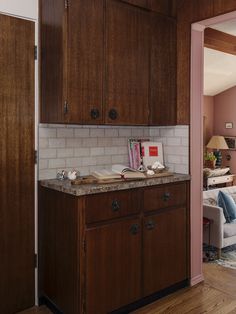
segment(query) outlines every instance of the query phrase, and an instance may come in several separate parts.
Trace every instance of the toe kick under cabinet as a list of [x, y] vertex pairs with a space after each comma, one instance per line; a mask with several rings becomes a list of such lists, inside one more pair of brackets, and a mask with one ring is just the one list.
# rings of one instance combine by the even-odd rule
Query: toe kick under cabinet
[[39, 229], [39, 266], [40, 274], [39, 279], [41, 302], [47, 302], [66, 314], [81, 314], [127, 313], [140, 306], [150, 302], [174, 290], [187, 285], [189, 277], [189, 190], [188, 181], [175, 183], [88, 195], [78, 197], [40, 186]]

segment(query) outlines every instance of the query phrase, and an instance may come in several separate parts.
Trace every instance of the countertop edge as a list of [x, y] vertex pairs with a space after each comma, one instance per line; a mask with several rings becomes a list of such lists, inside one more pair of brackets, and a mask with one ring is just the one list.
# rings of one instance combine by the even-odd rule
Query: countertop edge
[[43, 180], [39, 181], [40, 185], [43, 187], [68, 194], [76, 196], [82, 196], [109, 192], [123, 190], [139, 188], [160, 185], [171, 183], [187, 181], [191, 181], [191, 176], [186, 174], [180, 174], [176, 173], [171, 176], [152, 178], [141, 180], [137, 180], [125, 182], [121, 182], [104, 184], [91, 184], [75, 185], [71, 185], [71, 182], [68, 180], [61, 181], [57, 179], [53, 179]]

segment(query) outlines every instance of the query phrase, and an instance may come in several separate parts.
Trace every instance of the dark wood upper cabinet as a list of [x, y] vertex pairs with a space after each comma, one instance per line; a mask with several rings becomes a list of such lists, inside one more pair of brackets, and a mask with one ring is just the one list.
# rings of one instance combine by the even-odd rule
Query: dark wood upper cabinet
[[66, 98], [66, 87], [64, 83], [66, 80], [66, 68], [67, 70], [66, 55], [67, 48], [66, 39], [67, 26], [66, 28], [67, 17], [64, 0], [40, 0], [40, 17], [41, 55], [41, 99], [40, 121], [46, 123], [48, 122], [53, 123], [57, 123], [64, 122], [63, 109]]
[[[71, 0], [67, 2], [60, 0], [40, 0], [41, 57], [41, 110], [40, 121], [44, 123], [99, 124], [124, 125], [174, 125], [176, 121], [176, 25], [174, 20], [165, 16], [167, 9], [171, 7], [169, 1], [133, 0], [122, 1], [114, 0]], [[151, 10], [161, 11], [161, 15]]]
[[147, 12], [134, 6], [113, 0], [106, 0], [106, 77], [105, 96], [105, 122], [109, 124], [137, 124], [143, 125], [148, 124], [149, 82], [149, 17]]
[[174, 19], [152, 13], [151, 18], [151, 44], [150, 77], [150, 125], [176, 125], [176, 96], [177, 92], [176, 75], [176, 22]]
[[68, 77], [67, 81], [68, 97], [67, 96], [68, 108], [67, 121], [70, 123], [101, 124], [103, 116], [102, 109], [104, 61], [104, 11], [103, 0], [74, 0], [70, 2], [68, 10]]

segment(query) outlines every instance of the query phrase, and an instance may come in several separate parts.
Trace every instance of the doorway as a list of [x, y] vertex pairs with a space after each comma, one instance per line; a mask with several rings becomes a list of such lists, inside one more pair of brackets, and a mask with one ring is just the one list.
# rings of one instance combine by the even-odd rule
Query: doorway
[[212, 18], [192, 24], [192, 30], [191, 35], [192, 39], [191, 46], [191, 122], [190, 137], [191, 147], [190, 158], [192, 182], [191, 187], [191, 267], [192, 271], [191, 278], [191, 284], [194, 285], [203, 280], [202, 269], [202, 220], [203, 216], [202, 203], [202, 188], [203, 176], [202, 172], [203, 164], [203, 87], [203, 75], [204, 53], [204, 29], [212, 25], [234, 19], [236, 18], [236, 12], [233, 12]]
[[11, 314], [33, 306], [35, 302], [35, 186], [35, 58], [34, 54], [35, 38], [35, 23], [31, 21], [0, 14], [0, 127], [1, 131], [0, 142], [0, 252], [1, 256], [0, 267], [0, 313]]

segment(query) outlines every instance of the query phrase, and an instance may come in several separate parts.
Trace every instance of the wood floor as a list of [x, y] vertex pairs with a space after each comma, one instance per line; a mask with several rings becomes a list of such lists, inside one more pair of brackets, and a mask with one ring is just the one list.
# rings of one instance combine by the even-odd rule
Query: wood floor
[[[133, 314], [184, 314], [188, 313], [195, 314], [207, 313], [216, 314], [231, 314], [236, 313], [236, 270], [234, 270], [222, 267], [215, 264], [207, 263], [203, 265], [205, 280], [204, 282], [194, 287], [184, 289], [151, 304], [141, 309], [134, 312]], [[51, 312], [44, 307], [31, 309], [17, 314], [50, 314]]]

